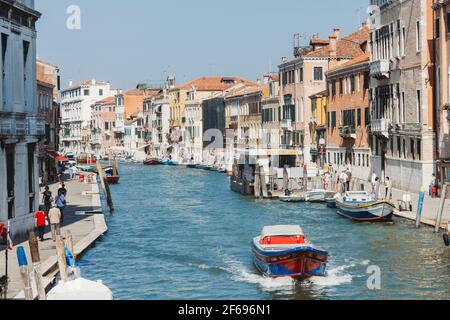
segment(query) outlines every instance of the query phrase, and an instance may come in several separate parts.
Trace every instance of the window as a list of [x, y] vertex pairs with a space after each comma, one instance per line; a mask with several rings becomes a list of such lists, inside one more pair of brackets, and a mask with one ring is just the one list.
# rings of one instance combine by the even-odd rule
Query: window
[[416, 51], [417, 53], [420, 52], [421, 46], [421, 34], [420, 25], [420, 21], [417, 21], [416, 24]]
[[300, 82], [302, 83], [304, 80], [303, 68], [301, 68], [299, 69], [300, 75]]
[[343, 79], [341, 79], [343, 78], [339, 79], [339, 84], [340, 90], [339, 88], [339, 93], [342, 97], [343, 93]]
[[103, 89], [99, 89], [99, 96], [103, 96]]
[[417, 90], [417, 123], [421, 124], [421, 91], [419, 90]]
[[322, 81], [323, 79], [323, 68], [321, 67], [314, 67], [314, 80], [317, 81]]
[[421, 162], [422, 158], [422, 141], [421, 139], [417, 139], [417, 152], [418, 158]]
[[361, 127], [362, 122], [361, 115], [361, 110], [359, 107], [357, 110], [357, 126], [360, 127]]
[[447, 33], [450, 33], [450, 12], [447, 12], [447, 16], [446, 14], [447, 18], [446, 20], [447, 22]]
[[364, 90], [368, 90], [370, 87], [370, 74], [369, 72], [365, 72], [364, 75]]
[[406, 54], [405, 44], [406, 38], [406, 31], [405, 27], [402, 27], [401, 45], [401, 56], [405, 56]]
[[336, 128], [337, 124], [336, 113], [336, 111], [333, 111], [331, 114], [332, 118], [331, 119], [331, 127], [332, 129]]
[[356, 77], [352, 76], [350, 78], [350, 93], [354, 93], [355, 91], [355, 78]]
[[332, 85], [331, 83], [332, 90], [331, 88], [332, 94], [332, 96], [335, 97], [336, 95], [336, 80], [332, 80]]
[[84, 96], [89, 96], [90, 93], [88, 89], [85, 89], [84, 92]]
[[366, 107], [368, 108], [365, 108], [365, 125], [366, 127], [369, 126], [371, 121], [369, 120], [371, 120], [370, 113], [370, 108]]
[[410, 139], [410, 151], [412, 159], [415, 160], [415, 143], [414, 139]]
[[397, 22], [397, 57], [401, 56], [401, 23], [399, 19]]
[[440, 18], [436, 18], [435, 21], [435, 38], [440, 38]]

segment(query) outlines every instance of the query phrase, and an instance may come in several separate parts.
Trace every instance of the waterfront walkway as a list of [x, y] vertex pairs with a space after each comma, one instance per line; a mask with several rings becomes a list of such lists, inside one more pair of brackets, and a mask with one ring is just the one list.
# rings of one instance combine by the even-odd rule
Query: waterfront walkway
[[[396, 216], [416, 221], [417, 211], [418, 207], [419, 193], [409, 192], [393, 188], [392, 191], [392, 197], [391, 202], [396, 205], [397, 210], [395, 212]], [[421, 222], [422, 224], [435, 227], [436, 223], [436, 217], [439, 210], [441, 199], [439, 198], [431, 198], [427, 192], [424, 201]], [[445, 204], [441, 224], [441, 228], [447, 228], [447, 225], [450, 221], [450, 199], [447, 198]], [[399, 205], [405, 194], [409, 194], [411, 198], [412, 211], [400, 211]], [[364, 182], [364, 189], [370, 192], [372, 187], [369, 182]], [[381, 196], [384, 197], [384, 185], [381, 185], [380, 190]], [[360, 186], [361, 182], [360, 180], [354, 186]]]
[[[66, 231], [70, 230], [73, 236], [75, 256], [78, 256], [91, 246], [107, 229], [102, 211], [98, 187], [98, 184], [86, 184], [73, 181], [67, 181], [66, 186], [68, 191], [67, 200], [67, 206], [64, 213], [64, 222], [62, 226], [61, 233], [64, 237]], [[50, 227], [47, 227], [44, 242], [39, 242], [40, 255], [42, 266], [42, 271], [44, 278], [44, 285], [48, 290], [54, 282], [58, 272], [57, 267], [56, 247], [51, 236]], [[23, 298], [23, 283], [19, 271], [16, 253], [17, 246], [23, 246], [26, 252], [29, 265], [31, 264], [31, 258], [27, 239], [16, 239], [14, 243], [14, 250], [9, 252], [9, 275], [10, 279], [8, 291], [8, 299], [18, 298], [17, 299]], [[5, 274], [5, 254], [3, 250], [0, 254], [0, 275]], [[49, 186], [55, 198], [59, 184]], [[40, 197], [42, 201], [42, 193]], [[86, 212], [90, 214], [82, 214]]]

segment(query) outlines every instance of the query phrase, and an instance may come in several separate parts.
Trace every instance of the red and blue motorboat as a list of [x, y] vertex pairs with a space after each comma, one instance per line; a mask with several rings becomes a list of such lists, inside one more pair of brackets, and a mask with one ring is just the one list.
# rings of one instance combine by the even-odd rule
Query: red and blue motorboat
[[328, 252], [318, 249], [311, 244], [305, 241], [305, 236], [300, 226], [268, 226], [263, 229], [261, 236], [255, 237], [252, 244], [253, 248], [253, 258], [255, 266], [264, 276], [275, 278], [282, 277], [290, 277], [301, 280], [318, 276], [325, 276], [328, 259]]

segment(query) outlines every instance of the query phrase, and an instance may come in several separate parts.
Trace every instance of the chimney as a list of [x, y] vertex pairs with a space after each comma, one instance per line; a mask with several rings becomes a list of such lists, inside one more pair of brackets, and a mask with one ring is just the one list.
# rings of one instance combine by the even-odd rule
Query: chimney
[[73, 82], [71, 79], [69, 82], [69, 87], [72, 87], [73, 86]]
[[334, 34], [329, 37], [330, 55], [332, 57], [336, 57], [337, 55], [337, 41], [338, 39], [335, 34]]
[[340, 30], [341, 32], [340, 28], [337, 27], [333, 29], [333, 33], [336, 37], [338, 41], [340, 37]]
[[287, 57], [283, 57], [282, 56], [281, 61], [282, 64], [287, 62], [287, 60], [288, 62]]
[[92, 85], [95, 86], [96, 85], [96, 81], [94, 78], [92, 81]]

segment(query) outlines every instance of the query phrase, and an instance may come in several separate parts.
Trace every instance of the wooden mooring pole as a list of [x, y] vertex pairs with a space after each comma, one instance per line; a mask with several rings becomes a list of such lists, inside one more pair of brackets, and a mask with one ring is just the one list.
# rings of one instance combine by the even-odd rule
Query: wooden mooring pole
[[33, 230], [29, 234], [29, 244], [32, 261], [33, 265], [34, 275], [39, 300], [46, 300], [46, 296], [45, 289], [43, 285], [41, 262], [39, 250], [39, 246], [38, 241]]
[[57, 234], [56, 239], [56, 243], [57, 257], [58, 265], [61, 281], [64, 283], [68, 281], [67, 271], [67, 267], [65, 251], [65, 245], [63, 240], [61, 236]]
[[31, 278], [30, 271], [28, 266], [28, 262], [26, 256], [25, 251], [23, 247], [18, 247], [17, 250], [17, 255], [20, 272], [24, 285], [24, 290], [25, 300], [29, 301], [33, 300], [33, 292], [31, 282]]
[[100, 163], [97, 162], [97, 169], [102, 187], [103, 191], [107, 201], [108, 206], [110, 209], [110, 211], [114, 211], [113, 201], [112, 200], [111, 193], [108, 182], [103, 169], [100, 164]]

